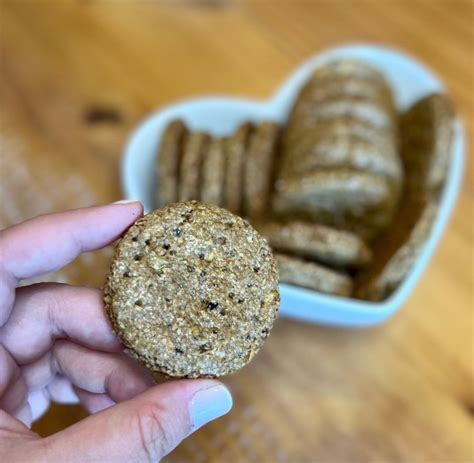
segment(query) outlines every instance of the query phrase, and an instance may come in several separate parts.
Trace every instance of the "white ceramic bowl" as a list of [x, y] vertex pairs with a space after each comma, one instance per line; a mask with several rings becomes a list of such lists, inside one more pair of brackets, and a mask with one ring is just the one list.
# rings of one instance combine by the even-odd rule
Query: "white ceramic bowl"
[[[131, 135], [124, 154], [122, 166], [122, 182], [126, 198], [142, 200], [146, 211], [152, 210], [155, 185], [155, 166], [157, 150], [161, 134], [169, 121], [175, 118], [182, 118], [192, 130], [202, 130], [218, 136], [230, 135], [243, 121], [273, 120], [284, 123], [300, 89], [315, 69], [328, 61], [341, 58], [354, 58], [364, 60], [380, 70], [386, 77], [392, 86], [398, 108], [404, 110], [421, 97], [433, 92], [443, 92], [443, 87], [439, 80], [425, 67], [414, 59], [392, 49], [369, 45], [353, 45], [330, 49], [309, 59], [298, 68], [269, 100], [256, 101], [223, 97], [207, 97], [182, 101], [159, 109], [139, 125]], [[436, 247], [450, 215], [461, 183], [464, 151], [464, 137], [461, 123], [455, 121], [455, 139], [452, 150], [451, 161], [436, 221], [419, 259], [404, 280], [390, 297], [382, 302], [374, 303], [327, 295], [281, 283], [281, 315], [312, 322], [352, 327], [376, 324], [386, 319], [402, 306], [418, 282]]]

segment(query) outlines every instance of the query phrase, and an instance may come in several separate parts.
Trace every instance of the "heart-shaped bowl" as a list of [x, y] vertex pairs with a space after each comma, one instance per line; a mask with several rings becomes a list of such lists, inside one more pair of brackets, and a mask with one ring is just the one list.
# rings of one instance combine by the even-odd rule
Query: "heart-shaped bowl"
[[[383, 47], [362, 44], [334, 48], [314, 56], [306, 61], [292, 74], [269, 100], [256, 101], [226, 97], [206, 97], [186, 100], [161, 108], [141, 123], [131, 135], [125, 150], [122, 165], [122, 181], [125, 197], [142, 201], [146, 211], [152, 210], [155, 186], [155, 166], [160, 137], [168, 123], [173, 119], [180, 118], [193, 130], [206, 131], [216, 136], [230, 135], [242, 122], [271, 120], [284, 124], [301, 88], [316, 68], [334, 59], [360, 59], [380, 70], [392, 86], [397, 107], [403, 111], [420, 98], [433, 92], [444, 92], [443, 85], [427, 68], [414, 59], [398, 51]], [[451, 160], [439, 205], [437, 217], [419, 258], [396, 290], [383, 302], [371, 302], [324, 294], [291, 285], [281, 284], [281, 315], [311, 322], [352, 327], [373, 325], [386, 319], [402, 306], [418, 282], [438, 243], [452, 211], [462, 180], [464, 149], [464, 136], [461, 124], [456, 119], [454, 142], [452, 146]]]

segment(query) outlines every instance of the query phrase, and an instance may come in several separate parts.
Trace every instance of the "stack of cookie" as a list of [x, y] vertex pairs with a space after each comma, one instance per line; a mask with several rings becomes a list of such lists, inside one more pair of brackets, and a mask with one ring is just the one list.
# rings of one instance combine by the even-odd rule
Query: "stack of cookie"
[[436, 94], [422, 99], [401, 116], [396, 112], [391, 89], [383, 75], [365, 63], [357, 61], [336, 61], [319, 68], [300, 92], [286, 126], [281, 132], [275, 123], [243, 124], [229, 137], [217, 138], [205, 133], [189, 131], [182, 121], [171, 121], [162, 136], [158, 161], [158, 182], [157, 203], [159, 207], [180, 200], [195, 199], [221, 206], [249, 219], [276, 252], [280, 281], [331, 294], [374, 300], [384, 299], [395, 289], [412, 267], [429, 235], [437, 210], [437, 199], [446, 175], [452, 143], [454, 114], [446, 97]]
[[354, 270], [365, 266], [372, 260], [372, 252], [365, 242], [358, 236], [350, 232], [315, 223], [298, 221], [270, 222], [257, 225], [257, 230], [266, 237], [271, 247], [275, 250], [281, 281], [326, 293], [344, 296], [350, 296], [353, 291], [353, 281], [348, 270]]
[[197, 200], [223, 207], [236, 214], [245, 216], [252, 220], [257, 220], [267, 212], [272, 186], [272, 173], [279, 128], [274, 122], [264, 122], [257, 124], [246, 123], [241, 126], [229, 137], [221, 138], [202, 132], [191, 132], [181, 120], [174, 120], [166, 127], [161, 140], [157, 168], [157, 181], [158, 185], [156, 201], [159, 208], [176, 201]]
[[309, 219], [355, 232], [369, 240], [390, 223], [400, 194], [403, 177], [401, 161], [398, 152], [398, 120], [390, 87], [381, 74], [366, 64], [356, 61], [336, 61], [318, 69], [302, 90], [291, 113], [282, 141], [281, 155], [273, 207], [278, 215]]

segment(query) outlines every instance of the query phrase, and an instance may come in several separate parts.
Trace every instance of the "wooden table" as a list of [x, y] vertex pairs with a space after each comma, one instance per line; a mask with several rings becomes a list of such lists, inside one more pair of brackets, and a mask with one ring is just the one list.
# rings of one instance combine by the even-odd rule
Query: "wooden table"
[[[7, 226], [37, 214], [116, 200], [120, 197], [119, 162], [125, 138], [136, 123], [155, 108], [180, 98], [203, 94], [232, 94], [258, 98], [268, 97], [301, 60], [325, 47], [353, 41], [372, 41], [399, 47], [422, 59], [443, 78], [473, 143], [473, 2], [456, 1], [351, 1], [246, 1], [36, 0], [0, 1], [1, 66], [0, 195], [0, 226]], [[472, 163], [469, 159], [462, 192], [448, 230], [430, 266], [406, 307], [384, 326], [354, 332], [307, 325], [281, 319], [261, 353], [246, 369], [224, 380], [234, 392], [235, 407], [231, 414], [196, 433], [166, 459], [170, 462], [464, 462], [473, 460], [473, 282], [472, 225], [474, 196]], [[77, 284], [101, 285], [110, 254], [109, 249], [82, 257], [52, 278]], [[41, 435], [49, 434], [86, 416], [78, 407], [54, 406], [34, 427]]]

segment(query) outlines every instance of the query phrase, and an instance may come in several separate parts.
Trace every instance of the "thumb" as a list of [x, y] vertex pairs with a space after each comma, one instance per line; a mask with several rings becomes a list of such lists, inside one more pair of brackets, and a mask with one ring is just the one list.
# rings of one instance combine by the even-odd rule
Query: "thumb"
[[88, 418], [50, 437], [43, 440], [48, 453], [47, 462], [63, 461], [66, 454], [70, 463], [97, 462], [129, 463], [134, 462], [156, 462], [171, 451], [187, 436], [208, 422], [228, 413], [232, 406], [232, 398], [228, 390], [219, 382], [212, 380], [180, 380], [166, 383], [152, 388], [133, 399], [121, 403]]

